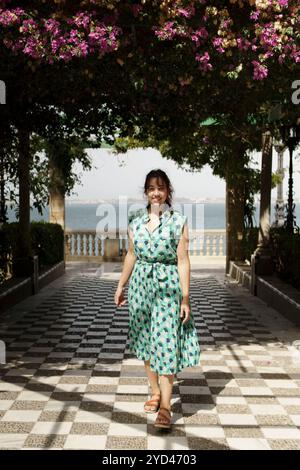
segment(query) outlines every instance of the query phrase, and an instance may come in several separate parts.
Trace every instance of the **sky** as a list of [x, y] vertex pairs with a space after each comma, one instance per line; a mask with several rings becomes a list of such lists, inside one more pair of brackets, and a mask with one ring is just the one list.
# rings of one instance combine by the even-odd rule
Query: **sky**
[[[150, 170], [159, 168], [165, 171], [169, 177], [174, 188], [173, 201], [182, 197], [194, 199], [213, 199], [225, 198], [225, 181], [212, 174], [209, 165], [204, 166], [202, 170], [190, 172], [178, 167], [176, 163], [163, 158], [158, 150], [149, 148], [150, 149], [131, 149], [125, 154], [114, 155], [109, 149], [91, 149], [87, 151], [92, 160], [93, 170], [83, 171], [80, 164], [74, 165], [74, 171], [81, 177], [81, 185], [75, 185], [72, 193], [66, 200], [99, 200], [116, 199], [120, 196], [143, 199], [143, 186], [146, 175]], [[300, 198], [300, 158], [298, 150], [294, 154], [294, 199]], [[286, 175], [284, 181], [284, 197], [287, 198], [288, 182], [288, 150], [284, 154], [284, 166], [286, 170]], [[277, 170], [277, 153], [273, 149], [273, 171]], [[260, 153], [253, 153], [253, 161], [260, 164]], [[272, 198], [276, 199], [276, 189], [272, 190]]]

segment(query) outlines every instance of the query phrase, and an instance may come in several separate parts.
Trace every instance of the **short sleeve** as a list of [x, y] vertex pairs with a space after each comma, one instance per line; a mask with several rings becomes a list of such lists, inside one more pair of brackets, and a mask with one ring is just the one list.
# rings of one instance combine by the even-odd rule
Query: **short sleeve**
[[141, 215], [141, 211], [139, 210], [135, 211], [133, 211], [128, 214], [128, 229], [130, 229], [134, 234], [134, 230], [136, 219]]
[[183, 214], [178, 213], [177, 218], [176, 216], [175, 231], [175, 236], [178, 241], [180, 240], [183, 230], [183, 228], [185, 224], [187, 221], [187, 216]]
[[128, 228], [129, 226], [132, 230], [132, 224], [135, 214], [136, 213], [129, 213], [128, 218]]
[[133, 212], [131, 212], [130, 214], [129, 212], [128, 219], [128, 231], [129, 233], [129, 228], [133, 234], [133, 222], [136, 216], [137, 215]]

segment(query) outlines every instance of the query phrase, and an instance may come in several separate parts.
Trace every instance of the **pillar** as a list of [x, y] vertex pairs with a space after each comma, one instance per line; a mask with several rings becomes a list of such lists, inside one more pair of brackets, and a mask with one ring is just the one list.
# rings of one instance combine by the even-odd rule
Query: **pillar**
[[283, 226], [285, 218], [284, 209], [283, 186], [284, 171], [283, 164], [283, 157], [285, 148], [285, 144], [275, 144], [274, 147], [276, 151], [278, 156], [277, 171], [281, 177], [281, 181], [277, 184], [277, 197], [275, 209], [275, 219], [274, 226], [279, 227]]

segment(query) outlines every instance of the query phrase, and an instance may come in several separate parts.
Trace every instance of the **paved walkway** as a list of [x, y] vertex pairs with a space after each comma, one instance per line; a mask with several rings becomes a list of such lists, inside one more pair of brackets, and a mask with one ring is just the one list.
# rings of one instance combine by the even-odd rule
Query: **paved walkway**
[[148, 383], [143, 364], [129, 353], [127, 345], [128, 321], [127, 305], [116, 309], [113, 298], [120, 272], [120, 264], [105, 264], [98, 269], [93, 265], [68, 265], [67, 274], [46, 287], [37, 295], [20, 303], [0, 318], [0, 338], [5, 341], [7, 348], [7, 363], [0, 366], [0, 449], [36, 449], [47, 448], [70, 449], [160, 449], [164, 450], [209, 449], [300, 449], [300, 356], [292, 343], [300, 337], [300, 330], [258, 299], [251, 296], [245, 289], [227, 281], [222, 270], [201, 270], [194, 266], [191, 284], [191, 302], [202, 351], [199, 366], [185, 369], [175, 376], [172, 403], [172, 431], [158, 430], [153, 426], [156, 415], [143, 413], [143, 403], [148, 397]]

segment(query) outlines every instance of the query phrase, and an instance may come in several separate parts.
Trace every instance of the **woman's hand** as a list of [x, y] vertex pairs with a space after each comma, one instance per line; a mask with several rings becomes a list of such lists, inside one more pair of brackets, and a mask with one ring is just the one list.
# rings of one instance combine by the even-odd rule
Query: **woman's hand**
[[124, 297], [124, 287], [120, 287], [118, 286], [114, 297], [115, 303], [117, 306], [121, 306], [125, 304], [126, 302], [125, 298]]
[[180, 318], [183, 318], [182, 323], [182, 324], [186, 324], [189, 321], [190, 317], [190, 311], [189, 300], [185, 298], [183, 298], [181, 304]]

